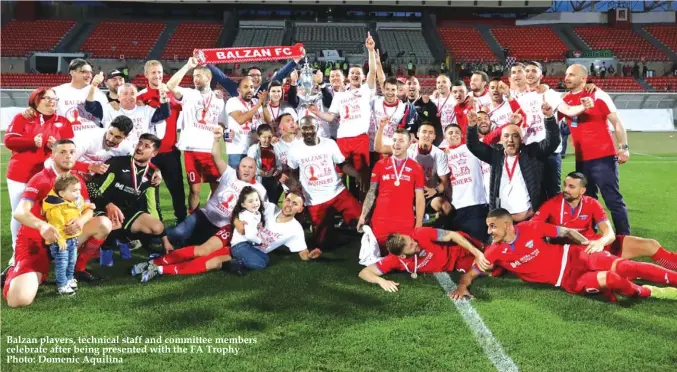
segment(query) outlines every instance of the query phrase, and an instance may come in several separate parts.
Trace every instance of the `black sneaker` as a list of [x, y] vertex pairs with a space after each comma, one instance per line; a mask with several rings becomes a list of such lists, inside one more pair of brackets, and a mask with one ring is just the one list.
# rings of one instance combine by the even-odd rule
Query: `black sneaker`
[[222, 270], [226, 271], [233, 274], [240, 276], [245, 276], [247, 271], [246, 267], [243, 262], [235, 259], [231, 259], [231, 260], [226, 263], [226, 264], [222, 266]]
[[74, 274], [75, 279], [82, 282], [95, 282], [103, 280], [103, 278], [98, 276], [96, 276], [87, 271], [76, 271]]

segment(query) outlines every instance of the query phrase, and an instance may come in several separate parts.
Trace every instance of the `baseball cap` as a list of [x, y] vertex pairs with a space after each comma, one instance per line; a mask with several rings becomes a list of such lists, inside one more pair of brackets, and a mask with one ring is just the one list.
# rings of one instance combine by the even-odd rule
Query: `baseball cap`
[[112, 70], [108, 73], [106, 78], [108, 79], [119, 76], [124, 78], [125, 76], [125, 74], [119, 70], [117, 69], [113, 69], [115, 70]]

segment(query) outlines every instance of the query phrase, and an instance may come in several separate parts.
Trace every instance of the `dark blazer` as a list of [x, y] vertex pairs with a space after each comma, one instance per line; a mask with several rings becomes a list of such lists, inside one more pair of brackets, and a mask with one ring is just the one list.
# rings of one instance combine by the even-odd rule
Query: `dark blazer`
[[[559, 130], [555, 117], [545, 119], [546, 138], [542, 141], [520, 146], [519, 155], [519, 165], [526, 184], [533, 211], [537, 211], [543, 202], [541, 192], [541, 183], [543, 171], [547, 158], [554, 153], [561, 141]], [[477, 126], [469, 127], [467, 133], [467, 147], [475, 156], [491, 166], [490, 183], [490, 209], [500, 208], [499, 192], [505, 159], [504, 147], [500, 144], [490, 146], [480, 141]]]

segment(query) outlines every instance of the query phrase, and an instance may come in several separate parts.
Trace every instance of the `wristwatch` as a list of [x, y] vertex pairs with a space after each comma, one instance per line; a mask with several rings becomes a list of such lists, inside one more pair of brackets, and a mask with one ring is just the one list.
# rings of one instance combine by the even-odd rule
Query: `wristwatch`
[[619, 145], [618, 148], [620, 150], [629, 150], [629, 146], [626, 144], [622, 144], [624, 145]]

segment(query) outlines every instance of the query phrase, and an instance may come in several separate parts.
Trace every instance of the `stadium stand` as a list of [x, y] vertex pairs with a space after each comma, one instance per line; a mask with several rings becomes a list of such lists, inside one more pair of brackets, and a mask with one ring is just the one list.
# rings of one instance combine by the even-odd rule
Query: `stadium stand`
[[190, 57], [195, 48], [214, 48], [223, 30], [223, 26], [219, 24], [199, 23], [181, 23], [173, 33], [171, 37], [166, 44], [161, 58], [166, 60], [178, 58], [183, 59]]
[[[130, 82], [139, 87], [146, 87], [146, 79], [143, 74], [139, 74], [134, 77]], [[185, 87], [194, 87], [193, 83], [193, 79], [192, 75], [187, 75], [183, 77], [180, 83], [180, 86]], [[163, 82], [167, 82], [171, 78], [172, 74], [163, 74]]]
[[68, 32], [76, 25], [76, 21], [64, 20], [47, 20], [25, 21], [11, 20], [2, 28], [1, 39], [3, 57], [23, 57], [33, 52], [48, 52], [52, 51]]
[[665, 76], [661, 77], [656, 77], [646, 78], [646, 81], [658, 91], [665, 92], [665, 91], [670, 92], [677, 92], [677, 76]]
[[46, 86], [50, 87], [59, 85], [65, 83], [70, 82], [71, 78], [68, 74], [50, 74], [28, 73], [4, 73], [0, 75], [0, 86], [3, 88], [35, 88], [41, 86]]
[[364, 40], [367, 33], [366, 25], [357, 23], [349, 27], [342, 25], [327, 25], [318, 23], [311, 26], [301, 25], [296, 25], [295, 41], [302, 42], [307, 52], [316, 52], [325, 49], [333, 49], [342, 50], [346, 53], [351, 54], [365, 54]]
[[493, 36], [502, 47], [509, 49], [509, 55], [520, 60], [540, 60], [561, 61], [565, 59], [565, 54], [568, 49], [551, 27], [497, 27], [490, 30]]
[[437, 29], [445, 46], [450, 51], [452, 55], [457, 61], [472, 62], [493, 62], [497, 61], [496, 56], [488, 47], [478, 30], [472, 27], [442, 27]]
[[579, 37], [593, 50], [607, 49], [611, 50], [620, 60], [635, 60], [658, 61], [667, 60], [667, 56], [648, 41], [629, 29], [612, 29], [608, 27], [600, 26], [585, 26], [583, 27], [575, 27], [574, 30]]
[[268, 27], [266, 28], [240, 28], [232, 46], [235, 47], [263, 46], [272, 45], [282, 45], [282, 41], [284, 36], [284, 29], [281, 27]]
[[[388, 52], [389, 58], [398, 63], [408, 62], [410, 58], [410, 53], [414, 53], [416, 64], [431, 64], [434, 59], [425, 39], [422, 34], [420, 29], [388, 29], [382, 28], [378, 30], [378, 36], [382, 44], [381, 53]], [[404, 52], [401, 58], [395, 57]]]
[[664, 45], [669, 48], [673, 51], [677, 53], [677, 25], [654, 25], [650, 26], [643, 26], [644, 30], [648, 32], [657, 39]]
[[123, 22], [103, 21], [98, 24], [82, 46], [81, 51], [91, 53], [93, 58], [118, 58], [122, 55], [128, 59], [145, 59], [153, 48], [158, 38], [166, 26], [165, 23]]

